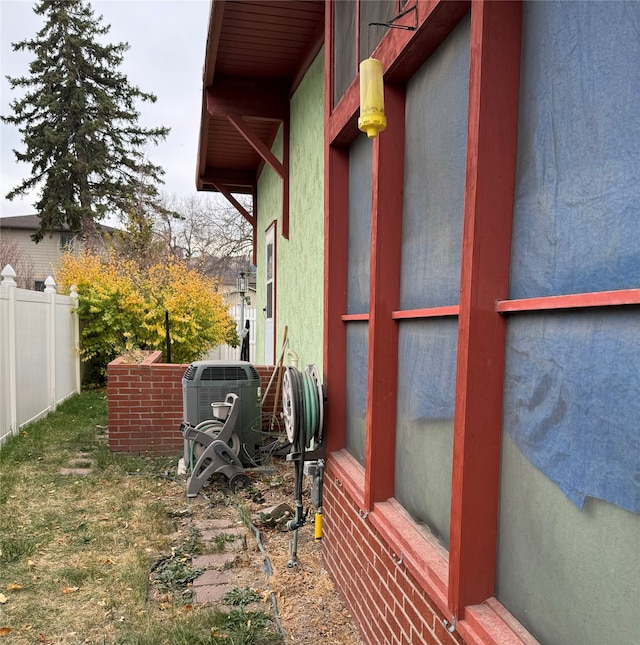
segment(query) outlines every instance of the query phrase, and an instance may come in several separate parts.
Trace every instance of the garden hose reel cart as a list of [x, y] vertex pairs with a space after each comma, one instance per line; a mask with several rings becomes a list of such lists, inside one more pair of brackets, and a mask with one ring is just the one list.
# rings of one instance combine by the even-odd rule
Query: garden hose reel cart
[[187, 481], [186, 494], [188, 498], [196, 497], [204, 485], [213, 474], [222, 474], [226, 477], [233, 492], [237, 492], [249, 485], [250, 481], [239, 458], [240, 441], [233, 431], [239, 411], [239, 396], [230, 392], [223, 403], [212, 403], [213, 419], [204, 421], [194, 426], [184, 421], [180, 428], [183, 436], [185, 463], [191, 465], [191, 473]]

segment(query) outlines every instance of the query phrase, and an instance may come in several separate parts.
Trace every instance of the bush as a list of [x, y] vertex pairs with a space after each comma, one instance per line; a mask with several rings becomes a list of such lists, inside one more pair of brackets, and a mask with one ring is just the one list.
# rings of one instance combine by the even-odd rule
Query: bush
[[82, 326], [81, 339], [81, 354], [84, 359], [98, 365], [102, 374], [106, 375], [106, 365], [120, 354], [138, 349], [166, 351], [165, 309], [169, 314], [172, 362], [186, 363], [201, 358], [204, 353], [222, 342], [237, 343], [237, 334], [234, 321], [228, 313], [221, 294], [217, 290], [217, 282], [200, 273], [189, 269], [183, 262], [172, 260], [142, 268], [136, 262], [112, 256], [103, 258], [89, 251], [77, 257], [70, 253], [62, 256], [56, 276], [58, 285], [67, 290], [75, 283], [79, 294], [78, 312]]

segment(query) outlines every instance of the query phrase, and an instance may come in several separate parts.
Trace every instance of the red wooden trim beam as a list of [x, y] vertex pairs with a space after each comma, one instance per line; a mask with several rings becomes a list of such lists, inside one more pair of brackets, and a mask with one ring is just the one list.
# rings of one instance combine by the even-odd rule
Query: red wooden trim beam
[[627, 289], [611, 291], [586, 293], [512, 300], [499, 300], [496, 304], [496, 312], [503, 313], [580, 308], [613, 306], [630, 305], [640, 304], [640, 289]]
[[449, 607], [458, 620], [464, 618], [464, 607], [482, 602], [493, 595], [495, 579], [504, 352], [506, 320], [495, 312], [495, 303], [508, 293], [508, 286], [516, 153], [522, 7], [520, 2], [496, 2], [478, 0], [472, 4], [471, 18], [468, 134], [462, 260], [454, 432], [450, 550]]
[[364, 313], [360, 314], [350, 314], [342, 315], [340, 319], [344, 322], [369, 321], [369, 313]]
[[209, 22], [205, 60], [204, 71], [203, 75], [205, 88], [212, 83], [214, 76], [219, 44], [221, 33], [226, 0], [217, 0], [211, 4], [211, 10]]
[[282, 164], [271, 151], [254, 133], [244, 119], [236, 114], [231, 113], [227, 113], [227, 118], [241, 135], [270, 167], [282, 178], [282, 235], [287, 240], [289, 236], [289, 204], [290, 200], [289, 189], [290, 184], [289, 175], [289, 151], [290, 123], [288, 115], [283, 120], [283, 127], [282, 150], [283, 160]]
[[[459, 2], [451, 2], [443, 0], [429, 0], [417, 2], [418, 29], [414, 32], [395, 29], [389, 29], [372, 55], [381, 60], [385, 73], [385, 82], [406, 83], [431, 53], [438, 47], [463, 17], [468, 13], [470, 5], [469, 1]], [[357, 121], [359, 106], [359, 76], [356, 77], [332, 112], [328, 125], [329, 141], [334, 144], [347, 145], [358, 136]], [[397, 24], [413, 25], [414, 15], [410, 13]]]
[[538, 641], [532, 636], [527, 631], [495, 598], [490, 598], [483, 604], [466, 607], [465, 620], [457, 622], [457, 629], [469, 645], [540, 645]]
[[[471, 5], [469, 1], [428, 0], [424, 2], [417, 2], [418, 26], [415, 32], [391, 29], [372, 55], [382, 60], [385, 71], [385, 80], [400, 83], [408, 81], [425, 61], [447, 37], [464, 16], [468, 14]], [[412, 25], [415, 16], [411, 13], [401, 19], [398, 24]]]
[[289, 102], [286, 87], [273, 82], [260, 79], [239, 79], [227, 77], [216, 77], [213, 83], [206, 91], [207, 111], [212, 116], [218, 115], [225, 116], [230, 113], [258, 119], [275, 120], [281, 121], [288, 117], [289, 109]]
[[338, 103], [334, 108], [330, 120], [326, 123], [326, 128], [328, 135], [328, 139], [332, 145], [349, 145], [360, 133], [357, 126], [357, 122], [359, 110], [359, 75], [349, 87]]
[[[332, 103], [333, 69], [333, 45], [325, 46], [324, 125], [324, 264], [324, 316], [323, 353], [324, 379], [328, 399], [326, 429], [328, 451], [341, 450], [345, 445], [345, 429], [346, 411], [344, 394], [346, 390], [346, 327], [341, 320], [342, 313], [347, 310], [348, 205], [348, 183], [349, 161], [347, 150], [332, 146], [328, 134], [328, 124]], [[333, 4], [331, 0], [325, 0], [325, 41], [329, 43], [332, 37]]]
[[385, 91], [385, 108], [388, 126], [373, 142], [371, 258], [371, 276], [369, 316], [368, 375], [365, 462], [365, 502], [367, 511], [378, 501], [383, 501], [394, 495], [394, 480], [395, 424], [396, 418], [398, 327], [390, 313], [399, 307], [404, 166], [405, 114], [405, 90], [398, 86], [386, 86]]
[[257, 199], [255, 188], [252, 193], [253, 214], [249, 213], [240, 202], [238, 202], [230, 191], [223, 185], [214, 183], [212, 185], [215, 190], [223, 195], [236, 209], [252, 227], [252, 262], [255, 266], [257, 262]]
[[331, 458], [328, 462], [326, 474], [334, 479], [336, 485], [343, 488], [348, 495], [358, 506], [361, 510], [365, 511], [364, 492], [364, 470], [360, 464], [345, 448], [331, 453]]
[[251, 194], [253, 187], [256, 183], [256, 173], [252, 170], [243, 170], [237, 169], [232, 171], [228, 169], [209, 167], [200, 179], [205, 187], [217, 184], [225, 185], [234, 192], [245, 194]]
[[269, 149], [255, 134], [241, 116], [231, 113], [227, 113], [227, 119], [236, 129], [239, 133], [260, 156], [281, 178], [285, 177], [287, 173], [285, 166], [281, 163]]
[[447, 552], [427, 530], [418, 528], [415, 522], [396, 500], [391, 499], [385, 502], [376, 503], [373, 512], [366, 517], [389, 545], [398, 567], [407, 569], [416, 579], [421, 587], [426, 590], [428, 596], [449, 619], [451, 618], [447, 605], [448, 569]]
[[209, 21], [203, 73], [203, 91], [201, 105], [201, 111], [200, 128], [198, 145], [196, 186], [197, 190], [205, 189], [203, 177], [206, 169], [207, 143], [210, 119], [206, 107], [207, 101], [206, 88], [212, 83], [214, 76], [226, 0], [217, 0], [211, 6]]
[[257, 183], [254, 183], [252, 190], [253, 218], [254, 217], [253, 227], [252, 250], [252, 262], [254, 266], [257, 266], [258, 261], [257, 238], [257, 223], [259, 219], [258, 214], [258, 206], [257, 187]]
[[282, 149], [283, 167], [286, 171], [282, 177], [282, 227], [281, 234], [285, 239], [289, 239], [290, 211], [290, 175], [289, 171], [290, 163], [290, 121], [288, 111], [286, 117], [282, 123]]
[[458, 316], [459, 312], [459, 305], [454, 305], [452, 306], [446, 306], [420, 309], [396, 311], [392, 312], [392, 318], [395, 320], [410, 319], [418, 319], [436, 317]]
[[324, 337], [323, 360], [328, 401], [327, 414], [327, 442], [329, 451], [342, 449], [345, 445], [345, 433], [346, 407], [344, 394], [346, 390], [346, 327], [341, 320], [341, 316], [347, 307], [347, 261], [348, 219], [348, 151], [325, 145], [325, 197], [324, 312]]
[[245, 209], [243, 205], [238, 202], [232, 194], [224, 185], [218, 184], [213, 184], [213, 186], [217, 192], [220, 192], [230, 203], [250, 224], [255, 225], [255, 217]]

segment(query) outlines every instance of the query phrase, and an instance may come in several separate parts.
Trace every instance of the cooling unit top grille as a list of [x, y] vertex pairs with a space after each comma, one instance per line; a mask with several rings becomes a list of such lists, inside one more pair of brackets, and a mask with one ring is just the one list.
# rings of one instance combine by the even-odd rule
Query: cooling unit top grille
[[232, 363], [216, 363], [212, 361], [205, 362], [195, 362], [188, 367], [183, 378], [190, 381], [242, 381], [260, 379], [259, 374], [253, 365], [246, 363], [240, 362], [236, 364]]
[[197, 371], [197, 367], [193, 365], [190, 365], [187, 369], [184, 375], [184, 379], [190, 380], [194, 380]]
[[205, 367], [202, 371], [200, 377], [201, 381], [228, 381], [247, 380], [247, 372], [243, 367], [237, 366], [212, 366], [210, 367]]

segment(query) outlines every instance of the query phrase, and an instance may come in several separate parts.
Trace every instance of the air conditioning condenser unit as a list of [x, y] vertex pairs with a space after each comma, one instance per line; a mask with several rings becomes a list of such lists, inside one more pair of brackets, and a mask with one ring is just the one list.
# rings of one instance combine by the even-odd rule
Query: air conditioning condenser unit
[[250, 363], [243, 361], [208, 360], [193, 362], [187, 369], [182, 379], [183, 395], [183, 421], [193, 426], [213, 418], [212, 403], [224, 402], [227, 394], [234, 393], [240, 398], [240, 409], [234, 430], [240, 442], [239, 457], [244, 466], [255, 466], [255, 458], [261, 442], [260, 432], [262, 423], [259, 399], [260, 395], [261, 379], [255, 367]]

